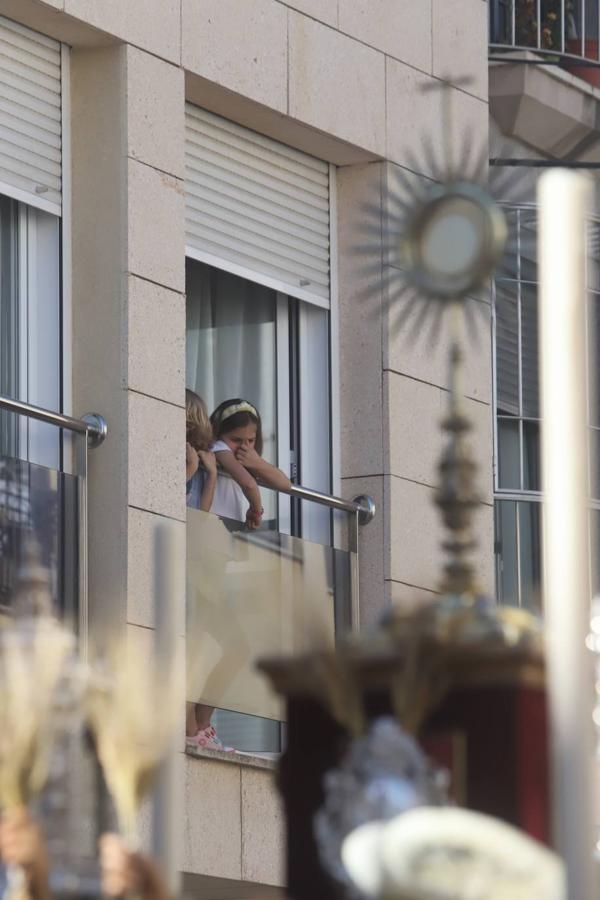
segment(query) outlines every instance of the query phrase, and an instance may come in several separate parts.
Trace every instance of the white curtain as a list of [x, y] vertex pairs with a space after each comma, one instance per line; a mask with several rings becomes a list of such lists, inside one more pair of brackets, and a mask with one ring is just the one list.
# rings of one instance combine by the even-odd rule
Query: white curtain
[[210, 414], [223, 400], [236, 397], [247, 399], [259, 410], [263, 425], [264, 457], [275, 464], [277, 460], [276, 295], [274, 291], [225, 272], [188, 260], [186, 278], [187, 304], [186, 356], [187, 386], [203, 397]]

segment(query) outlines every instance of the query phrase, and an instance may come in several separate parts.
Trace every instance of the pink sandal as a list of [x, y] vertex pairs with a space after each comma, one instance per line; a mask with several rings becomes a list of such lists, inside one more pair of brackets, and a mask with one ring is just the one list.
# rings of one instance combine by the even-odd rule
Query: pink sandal
[[233, 748], [224, 746], [217, 734], [213, 726], [209, 726], [199, 731], [193, 736], [186, 736], [186, 748], [193, 749], [201, 749], [214, 750], [222, 752], [235, 752]]

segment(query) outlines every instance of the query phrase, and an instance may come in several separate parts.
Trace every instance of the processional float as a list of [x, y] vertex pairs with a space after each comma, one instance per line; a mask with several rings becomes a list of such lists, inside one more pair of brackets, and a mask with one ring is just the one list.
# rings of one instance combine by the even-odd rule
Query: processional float
[[[358, 897], [440, 900], [464, 897], [590, 900], [600, 893], [594, 853], [593, 813], [594, 775], [592, 658], [586, 646], [590, 624], [590, 562], [589, 545], [585, 258], [587, 217], [591, 212], [591, 188], [585, 176], [556, 169], [545, 174], [539, 181], [539, 236], [542, 429], [544, 484], [544, 622], [522, 608], [498, 605], [480, 592], [471, 559], [477, 547], [472, 523], [480, 500], [475, 485], [476, 465], [467, 440], [471, 426], [462, 397], [463, 327], [467, 303], [490, 279], [503, 254], [508, 233], [503, 213], [486, 189], [451, 163], [450, 97], [445, 98], [448, 165], [433, 182], [421, 181], [404, 204], [396, 235], [387, 236], [399, 249], [408, 311], [411, 303], [449, 312], [445, 325], [450, 331], [448, 402], [436, 500], [445, 528], [445, 564], [438, 601], [409, 608], [391, 607], [376, 630], [340, 641], [335, 651], [316, 651], [300, 658], [263, 660], [261, 667], [288, 705], [288, 742], [279, 775], [287, 818], [289, 893], [294, 900]], [[426, 324], [427, 312], [420, 311], [419, 328]]]

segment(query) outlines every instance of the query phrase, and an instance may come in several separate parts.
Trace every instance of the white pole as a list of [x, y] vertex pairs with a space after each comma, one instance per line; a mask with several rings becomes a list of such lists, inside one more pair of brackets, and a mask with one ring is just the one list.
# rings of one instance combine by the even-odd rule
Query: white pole
[[[165, 519], [156, 525], [155, 538], [155, 598], [156, 662], [161, 676], [177, 681], [176, 695], [181, 694], [181, 710], [184, 708], [183, 681], [180, 685], [182, 667], [176, 657], [178, 624], [183, 621], [181, 606], [184, 599], [177, 593], [180, 581], [177, 577], [178, 551], [176, 524]], [[179, 850], [183, 834], [178, 831], [181, 826], [181, 799], [179, 792], [178, 766], [182, 764], [181, 754], [177, 752], [182, 736], [174, 734], [169, 751], [160, 769], [154, 792], [152, 836], [153, 851], [173, 897], [179, 894]]]
[[592, 776], [594, 737], [592, 718], [593, 704], [593, 673], [591, 655], [586, 651], [585, 640], [589, 631], [590, 609], [587, 451], [585, 291], [585, 250], [586, 216], [592, 207], [592, 186], [586, 175], [556, 168], [542, 175], [538, 183], [540, 296], [539, 303], [542, 411], [542, 465], [545, 497], [544, 512], [544, 592], [551, 741], [553, 816], [555, 846], [567, 865], [568, 900], [586, 900], [594, 898]]

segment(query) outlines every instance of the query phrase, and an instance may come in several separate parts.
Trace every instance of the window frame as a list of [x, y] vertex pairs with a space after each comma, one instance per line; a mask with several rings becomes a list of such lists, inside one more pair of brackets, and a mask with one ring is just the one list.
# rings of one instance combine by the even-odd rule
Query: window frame
[[[277, 343], [276, 374], [278, 380], [276, 398], [278, 446], [278, 465], [287, 473], [291, 472], [290, 415], [289, 303], [294, 300], [328, 312], [327, 342], [328, 352], [329, 450], [329, 493], [340, 493], [341, 477], [339, 347], [339, 321], [337, 215], [336, 166], [329, 164], [329, 242], [330, 264], [330, 302], [301, 288], [292, 291], [289, 285], [268, 276], [261, 276], [252, 270], [186, 244], [185, 251], [186, 258], [264, 286], [276, 291], [276, 335]], [[280, 530], [290, 534], [293, 517], [290, 498], [279, 494], [278, 505]], [[341, 523], [338, 516], [334, 516], [330, 540], [334, 545], [341, 535]], [[309, 348], [305, 345], [306, 337], [300, 327], [299, 357], [305, 359]], [[299, 472], [302, 472], [302, 455], [295, 462]], [[300, 418], [306, 405], [306, 396], [300, 404]]]

